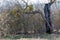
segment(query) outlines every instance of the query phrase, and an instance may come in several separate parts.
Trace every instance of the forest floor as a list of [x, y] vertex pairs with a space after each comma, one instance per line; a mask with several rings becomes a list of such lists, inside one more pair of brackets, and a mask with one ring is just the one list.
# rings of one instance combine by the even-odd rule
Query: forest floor
[[56, 34], [52, 33], [54, 34], [42, 34], [30, 35], [16, 35], [6, 36], [2, 38], [0, 38], [0, 40], [60, 40], [60, 33], [54, 33]]

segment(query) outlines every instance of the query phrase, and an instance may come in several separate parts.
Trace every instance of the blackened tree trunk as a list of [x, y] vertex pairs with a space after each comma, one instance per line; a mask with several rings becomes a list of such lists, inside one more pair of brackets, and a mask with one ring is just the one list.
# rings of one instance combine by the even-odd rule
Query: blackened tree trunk
[[[46, 26], [46, 33], [49, 33], [49, 34], [52, 33], [53, 28], [52, 30], [51, 17], [50, 17], [51, 16], [51, 13], [50, 13], [50, 6], [51, 6], [51, 3], [45, 4], [45, 7], [44, 8], [45, 17], [47, 22], [45, 22], [45, 26]], [[47, 22], [49, 22], [47, 23]], [[49, 23], [49, 25], [48, 24]]]

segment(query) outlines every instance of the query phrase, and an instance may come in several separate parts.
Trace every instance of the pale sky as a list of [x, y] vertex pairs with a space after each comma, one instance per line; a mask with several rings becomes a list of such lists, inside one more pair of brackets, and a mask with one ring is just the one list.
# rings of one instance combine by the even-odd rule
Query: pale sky
[[[30, 3], [39, 3], [37, 2], [42, 3], [49, 3], [51, 1], [49, 0], [28, 0]], [[26, 1], [28, 1], [26, 0], [24, 0]]]
[[[30, 2], [28, 3], [39, 3], [37, 2], [42, 3], [49, 3], [51, 1], [49, 0], [27, 0]], [[0, 0], [0, 2], [4, 1], [5, 0]], [[7, 1], [11, 1], [13, 0], [9, 0]], [[19, 0], [20, 2], [22, 1], [20, 0]], [[26, 1], [28, 1], [26, 0], [24, 0]], [[60, 0], [58, 0], [58, 1], [59, 1]]]
[[[27, 0], [29, 1], [33, 3], [37, 3], [39, 1], [41, 3], [48, 3], [49, 1], [50, 0]], [[0, 0], [0, 2], [4, 1], [5, 0]], [[7, 0], [9, 1], [11, 0]], [[22, 0], [18, 0], [20, 1]], [[26, 1], [28, 1], [26, 0], [24, 0]]]
[[[49, 3], [50, 1], [51, 0], [27, 0], [30, 1], [30, 3], [39, 3], [37, 2], [42, 3]], [[56, 0], [56, 1], [60, 1], [60, 0]], [[26, 1], [28, 1], [26, 0], [24, 0]]]

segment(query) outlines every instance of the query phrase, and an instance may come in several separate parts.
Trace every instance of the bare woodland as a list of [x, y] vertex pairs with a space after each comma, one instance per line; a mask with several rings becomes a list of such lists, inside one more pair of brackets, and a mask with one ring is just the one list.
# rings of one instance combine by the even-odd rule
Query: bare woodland
[[[39, 5], [41, 4], [37, 5], [39, 6], [34, 5], [36, 6], [31, 5], [33, 4], [28, 5], [28, 3], [23, 0], [22, 1], [27, 5], [25, 7], [21, 6], [21, 5], [17, 0], [15, 4], [14, 2], [13, 6], [9, 6], [13, 4], [8, 4], [11, 2], [9, 2], [7, 3], [6, 8], [5, 10], [4, 7], [0, 7], [0, 36], [12, 35], [13, 33], [14, 35], [21, 34], [38, 34], [45, 33], [45, 28], [46, 30], [45, 26], [44, 22], [45, 24], [45, 22], [42, 16], [45, 16], [43, 15], [41, 16], [41, 13], [43, 14], [45, 13], [42, 11], [44, 11], [43, 8], [44, 4]], [[54, 31], [55, 30], [59, 31], [60, 29], [60, 8], [58, 7], [56, 7], [55, 2], [51, 7], [51, 18]], [[40, 13], [36, 13], [38, 12], [37, 11], [42, 12]], [[57, 3], [57, 5], [58, 5], [58, 4]], [[7, 5], [8, 5], [8, 6], [7, 7]], [[42, 6], [41, 7], [41, 5], [42, 5]]]

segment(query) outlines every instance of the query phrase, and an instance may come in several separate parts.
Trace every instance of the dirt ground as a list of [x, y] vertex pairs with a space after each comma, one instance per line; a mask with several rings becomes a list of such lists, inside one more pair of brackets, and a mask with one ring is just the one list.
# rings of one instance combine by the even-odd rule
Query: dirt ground
[[60, 34], [56, 35], [58, 34], [51, 34], [47, 35], [44, 35], [40, 37], [39, 36], [36, 38], [26, 38], [14, 39], [7, 39], [9, 38], [4, 39], [0, 39], [1, 40], [60, 40]]

